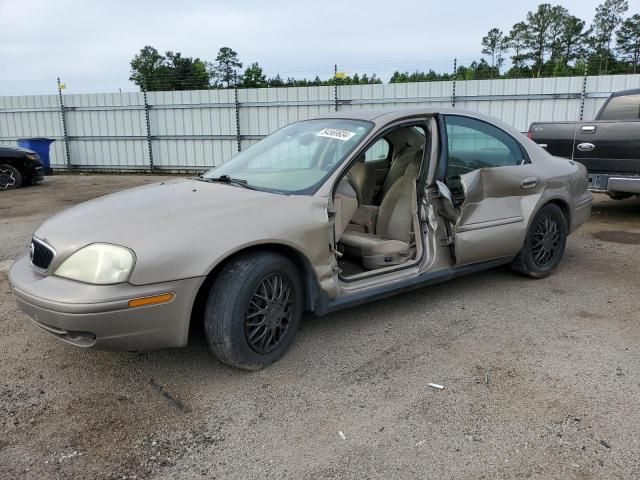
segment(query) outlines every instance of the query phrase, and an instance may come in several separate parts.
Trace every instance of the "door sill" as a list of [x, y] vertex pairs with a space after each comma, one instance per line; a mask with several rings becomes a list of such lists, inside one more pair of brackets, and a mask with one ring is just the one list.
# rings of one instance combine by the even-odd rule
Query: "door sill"
[[361, 281], [407, 269], [419, 265], [423, 257], [402, 264], [396, 265], [373, 270], [369, 270], [346, 277], [344, 277], [340, 273], [339, 278], [341, 284], [353, 285]]
[[346, 293], [335, 299], [330, 300], [325, 295], [316, 306], [315, 311], [316, 315], [322, 315], [336, 311], [392, 296], [401, 293], [443, 282], [462, 276], [485, 270], [506, 264], [513, 260], [513, 256], [510, 256], [463, 266], [446, 268], [436, 271], [428, 271], [388, 284], [376, 286], [351, 293]]

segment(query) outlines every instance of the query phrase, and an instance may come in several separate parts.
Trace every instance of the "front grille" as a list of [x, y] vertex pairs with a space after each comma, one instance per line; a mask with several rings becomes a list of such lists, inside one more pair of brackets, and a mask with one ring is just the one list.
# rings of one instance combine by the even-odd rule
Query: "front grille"
[[55, 255], [55, 251], [53, 249], [42, 242], [34, 238], [31, 244], [31, 261], [34, 266], [43, 270], [47, 270], [49, 266]]

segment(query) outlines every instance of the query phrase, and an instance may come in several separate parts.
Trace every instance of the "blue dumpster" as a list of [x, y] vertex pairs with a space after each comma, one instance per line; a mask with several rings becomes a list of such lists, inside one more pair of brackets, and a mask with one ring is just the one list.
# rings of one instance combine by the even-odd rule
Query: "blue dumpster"
[[50, 174], [52, 171], [50, 164], [50, 144], [54, 142], [54, 139], [44, 138], [28, 138], [26, 139], [19, 139], [17, 142], [18, 146], [35, 151], [39, 156], [43, 163], [45, 174]]

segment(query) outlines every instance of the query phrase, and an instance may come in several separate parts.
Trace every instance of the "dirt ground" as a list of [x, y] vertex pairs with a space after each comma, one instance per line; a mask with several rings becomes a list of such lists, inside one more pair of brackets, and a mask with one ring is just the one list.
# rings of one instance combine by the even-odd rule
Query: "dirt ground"
[[[99, 352], [71, 347], [42, 332], [17, 310], [6, 277], [12, 261], [26, 248], [33, 230], [47, 217], [81, 201], [135, 185], [156, 181], [158, 177], [78, 175], [50, 177], [43, 185], [0, 194], [0, 478], [138, 478], [301, 479], [518, 478], [588, 479], [640, 477], [640, 318], [640, 199], [613, 201], [598, 195], [590, 222], [570, 237], [564, 259], [555, 275], [538, 282], [514, 275], [504, 267], [319, 318], [308, 316], [289, 355], [261, 372], [247, 373], [223, 366], [208, 354], [203, 338], [197, 336], [187, 348], [140, 353]], [[444, 391], [427, 386], [431, 382], [444, 385]]]

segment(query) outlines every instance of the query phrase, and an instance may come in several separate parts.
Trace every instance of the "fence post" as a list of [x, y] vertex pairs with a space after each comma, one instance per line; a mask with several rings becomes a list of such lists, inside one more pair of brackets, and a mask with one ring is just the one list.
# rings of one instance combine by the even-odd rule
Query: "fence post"
[[67, 170], [71, 171], [71, 165], [69, 144], [69, 140], [67, 128], [66, 115], [66, 108], [64, 104], [62, 92], [63, 87], [60, 81], [60, 79], [58, 76], [57, 82], [59, 101], [62, 124], [64, 143], [65, 154], [66, 162], [66, 166]]
[[454, 58], [453, 78], [451, 104], [452, 108], [455, 108], [456, 100], [456, 91], [457, 69], [457, 58]]
[[237, 151], [241, 153], [241, 143], [240, 122], [240, 118], [239, 114], [240, 106], [238, 95], [238, 89], [237, 74], [235, 75], [236, 79], [234, 83], [234, 95], [235, 111], [236, 133]]
[[147, 93], [146, 89], [143, 89], [143, 94], [145, 114], [146, 135], [147, 141], [148, 150], [149, 168], [150, 173], [153, 174], [154, 172], [154, 165], [152, 147], [152, 143], [150, 123], [150, 105], [148, 104]]
[[338, 105], [339, 103], [338, 96], [338, 92], [337, 75], [338, 71], [337, 68], [337, 64], [334, 64], [334, 108], [337, 113], [338, 109]]
[[580, 101], [579, 121], [583, 121], [586, 92], [588, 76], [588, 63], [585, 63], [585, 67], [584, 72], [582, 86]]

